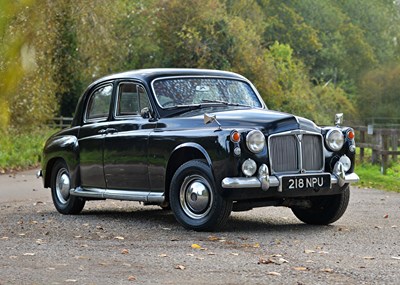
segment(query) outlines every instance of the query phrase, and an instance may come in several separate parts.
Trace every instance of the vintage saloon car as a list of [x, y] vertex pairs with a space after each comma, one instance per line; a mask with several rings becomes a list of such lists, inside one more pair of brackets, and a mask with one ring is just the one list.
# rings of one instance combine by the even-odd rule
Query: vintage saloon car
[[41, 176], [45, 187], [50, 187], [55, 208], [62, 214], [79, 214], [88, 200], [111, 199], [138, 201], [171, 209], [178, 222], [186, 228], [196, 230], [213, 230], [224, 224], [232, 211], [242, 211], [265, 206], [289, 206], [297, 218], [308, 224], [329, 224], [339, 219], [346, 210], [349, 200], [349, 184], [360, 179], [354, 172], [355, 145], [353, 129], [340, 126], [340, 117], [333, 127], [318, 127], [312, 121], [289, 114], [268, 110], [254, 86], [243, 76], [230, 72], [194, 69], [147, 69], [116, 74], [99, 79], [88, 87], [79, 101], [71, 127], [54, 134], [46, 143], [43, 153]]

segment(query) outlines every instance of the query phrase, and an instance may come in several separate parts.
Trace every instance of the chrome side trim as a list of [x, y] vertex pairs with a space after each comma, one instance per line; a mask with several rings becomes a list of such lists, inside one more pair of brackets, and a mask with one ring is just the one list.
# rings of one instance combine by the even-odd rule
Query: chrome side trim
[[160, 203], [164, 202], [165, 198], [164, 193], [160, 192], [135, 191], [129, 190], [118, 190], [108, 189], [88, 188], [84, 188], [78, 187], [75, 189], [71, 189], [70, 192], [71, 195], [76, 196], [89, 198], [108, 199], [125, 200], [134, 201], [151, 202]]
[[150, 192], [147, 197], [147, 202], [152, 202], [161, 203], [165, 202], [165, 198], [164, 193], [158, 192]]
[[104, 198], [103, 194], [104, 194], [105, 189], [89, 188], [91, 189], [84, 189], [80, 187], [76, 187], [78, 188], [72, 189], [70, 191], [70, 195], [82, 197], [95, 198]]
[[147, 203], [147, 197], [149, 193], [150, 192], [132, 191], [131, 191], [111, 190], [105, 190], [104, 194], [104, 198], [109, 199], [125, 200], [138, 201], [146, 201]]

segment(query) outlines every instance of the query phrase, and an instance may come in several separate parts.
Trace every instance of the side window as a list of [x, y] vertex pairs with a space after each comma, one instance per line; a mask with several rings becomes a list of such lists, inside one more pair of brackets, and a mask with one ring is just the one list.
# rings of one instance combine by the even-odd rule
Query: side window
[[146, 107], [150, 107], [149, 99], [145, 90], [142, 86], [134, 83], [121, 83], [119, 86], [118, 99], [117, 103], [116, 116], [121, 116], [140, 115], [141, 110]]
[[86, 115], [86, 119], [90, 121], [93, 120], [98, 120], [105, 119], [108, 117], [113, 88], [112, 85], [108, 85], [97, 89], [91, 96], [88, 103], [87, 108]]

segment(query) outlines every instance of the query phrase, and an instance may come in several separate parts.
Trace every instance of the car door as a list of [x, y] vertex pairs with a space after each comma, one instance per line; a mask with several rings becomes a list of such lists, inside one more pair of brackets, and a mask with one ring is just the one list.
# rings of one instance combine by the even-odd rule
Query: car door
[[105, 138], [104, 155], [104, 170], [107, 189], [119, 189], [141, 191], [145, 192], [150, 191], [150, 185], [148, 171], [148, 137], [155, 127], [156, 123], [147, 118], [141, 117], [141, 110], [144, 108], [151, 108], [148, 97], [144, 87], [139, 83], [123, 81], [118, 84], [115, 106], [113, 113], [114, 118], [107, 128], [115, 130], [107, 134]]
[[103, 167], [103, 159], [104, 139], [107, 133], [111, 129], [107, 128], [109, 124], [108, 119], [110, 116], [110, 106], [112, 101], [113, 85], [112, 83], [107, 83], [98, 86], [92, 91], [88, 98], [84, 114], [83, 123], [80, 129], [79, 134], [80, 171], [81, 181], [82, 188], [106, 188]]

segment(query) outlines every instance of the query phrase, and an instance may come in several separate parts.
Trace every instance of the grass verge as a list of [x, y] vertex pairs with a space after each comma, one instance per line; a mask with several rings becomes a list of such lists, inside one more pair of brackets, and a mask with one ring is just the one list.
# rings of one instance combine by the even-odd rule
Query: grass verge
[[0, 135], [0, 173], [15, 171], [31, 168], [39, 165], [40, 158], [45, 142], [49, 136], [57, 130], [46, 128], [40, 129], [34, 130], [28, 133], [16, 133], [10, 132], [7, 134]]
[[366, 188], [373, 188], [392, 191], [400, 192], [400, 163], [392, 163], [391, 167], [387, 168], [387, 174], [382, 176], [381, 172], [380, 165], [373, 165], [369, 163], [356, 164], [356, 168], [355, 172], [360, 176], [360, 182], [355, 185]]

